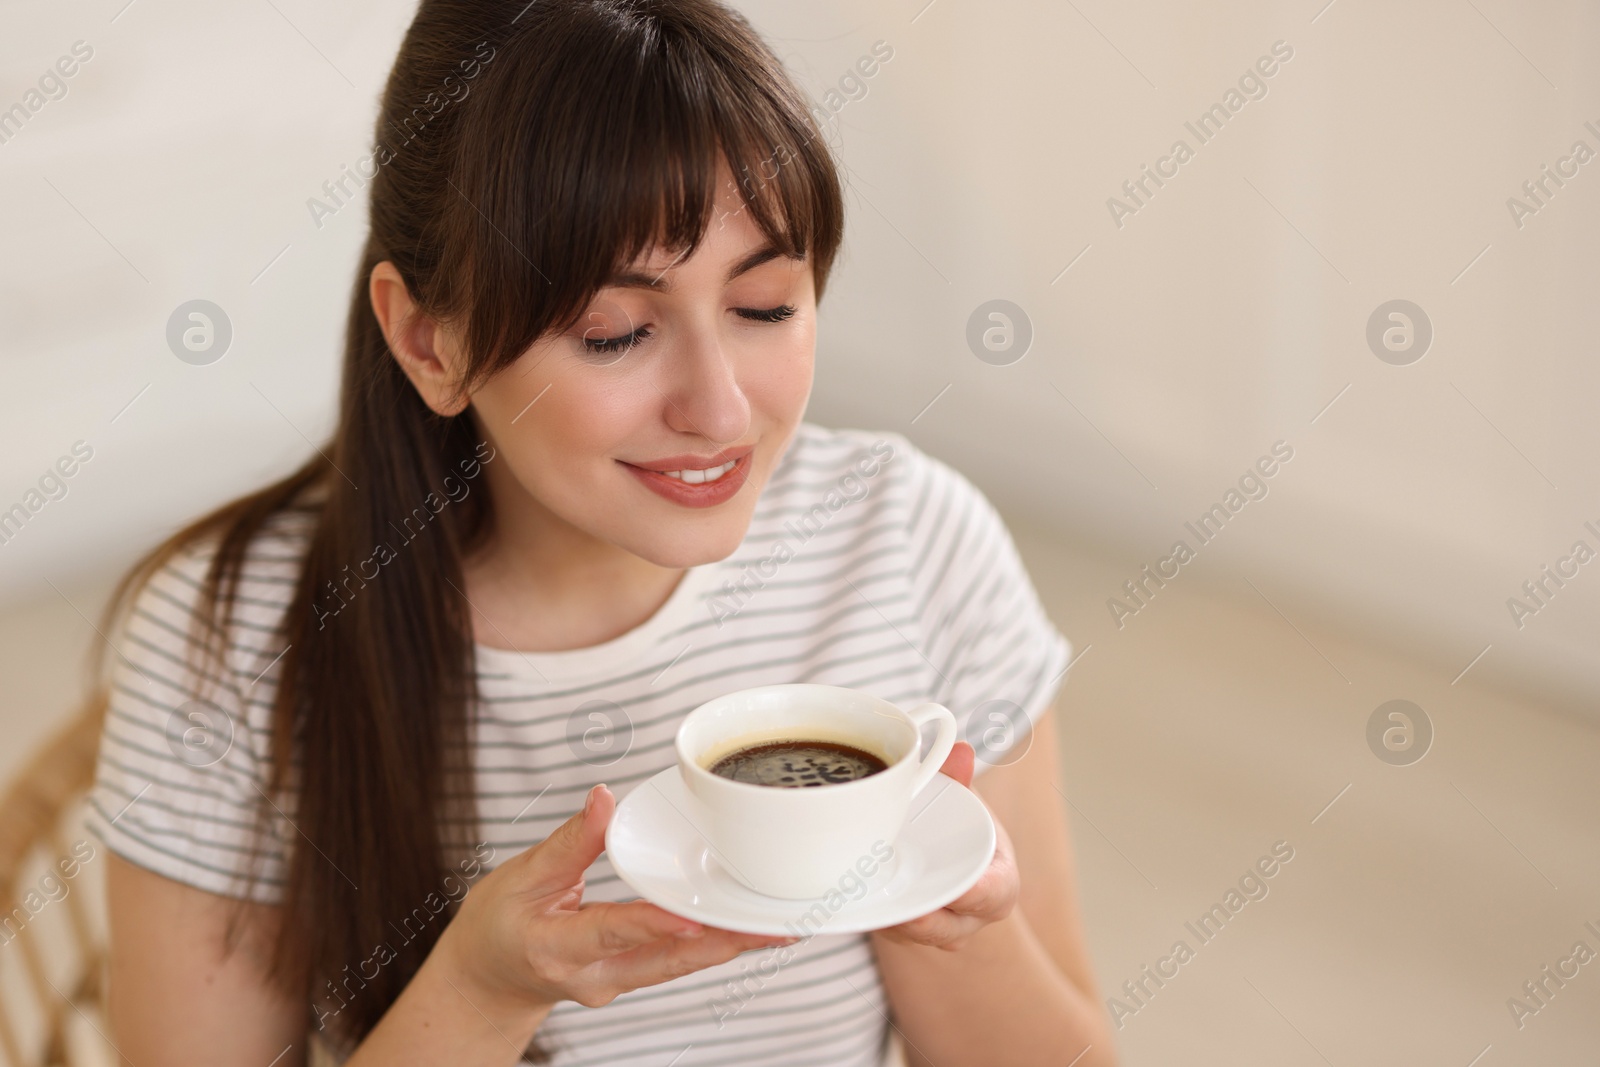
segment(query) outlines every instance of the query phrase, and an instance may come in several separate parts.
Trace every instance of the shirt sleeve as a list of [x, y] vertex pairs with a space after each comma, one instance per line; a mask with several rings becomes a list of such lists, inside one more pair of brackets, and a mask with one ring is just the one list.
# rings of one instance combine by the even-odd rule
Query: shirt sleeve
[[[148, 579], [114, 636], [107, 709], [87, 816], [88, 827], [112, 852], [143, 868], [213, 893], [272, 903], [281, 898], [286, 851], [283, 840], [287, 816], [267, 806], [272, 819], [258, 825], [257, 818], [266, 800], [268, 719], [274, 686], [267, 679], [254, 680], [241, 668], [271, 652], [270, 626], [258, 621], [253, 630], [231, 625], [223, 664], [200, 661], [190, 626], [209, 554], [192, 550], [177, 555]], [[259, 615], [268, 606], [259, 600], [251, 610]]]
[[913, 447], [907, 449], [911, 482], [909, 532], [910, 569], [924, 654], [938, 672], [936, 701], [948, 707], [956, 717], [960, 737], [973, 745], [976, 756], [974, 775], [1021, 758], [1027, 751], [1033, 726], [1049, 706], [1070, 660], [1071, 646], [1046, 613], [1004, 521], [985, 495], [959, 471]]

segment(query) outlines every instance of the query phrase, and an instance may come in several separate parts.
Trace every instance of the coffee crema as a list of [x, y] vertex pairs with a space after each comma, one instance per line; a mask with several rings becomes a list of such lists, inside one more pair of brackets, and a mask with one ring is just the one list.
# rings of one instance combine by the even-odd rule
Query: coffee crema
[[772, 787], [795, 788], [837, 784], [861, 779], [887, 769], [887, 764], [874, 754], [845, 744], [827, 741], [790, 740], [764, 743], [737, 750], [717, 760], [709, 769], [713, 774], [736, 781]]

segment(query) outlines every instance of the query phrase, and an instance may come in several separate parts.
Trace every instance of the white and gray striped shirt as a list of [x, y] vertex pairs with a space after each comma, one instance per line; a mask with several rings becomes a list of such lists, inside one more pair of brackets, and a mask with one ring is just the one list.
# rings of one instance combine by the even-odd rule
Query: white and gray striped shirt
[[[522, 652], [475, 646], [480, 699], [472, 721], [480, 839], [494, 850], [487, 867], [537, 843], [575, 811], [593, 783], [605, 781], [619, 799], [673, 762], [676, 729], [689, 710], [724, 692], [767, 684], [806, 681], [863, 689], [905, 707], [932, 700], [948, 706], [982, 755], [977, 770], [1005, 759], [994, 739], [1021, 736], [1046, 708], [1069, 661], [1069, 644], [1047, 617], [999, 514], [965, 477], [897, 433], [830, 429], [803, 422], [758, 501], [748, 533], [731, 557], [689, 569], [664, 605], [639, 627], [597, 646], [560, 652]], [[209, 547], [182, 553], [151, 579], [115, 640], [119, 653], [92, 801], [91, 825], [109, 848], [133, 863], [208, 891], [235, 896], [269, 760], [270, 714], [284, 640], [275, 632], [289, 601], [315, 513], [280, 513], [251, 546], [226, 651], [228, 675], [204, 695], [224, 716], [194, 719], [200, 679], [187, 666], [189, 621]], [[889, 1007], [866, 934], [816, 935], [795, 946], [793, 958], [719, 1025], [717, 1008], [752, 964], [749, 956], [625, 995], [598, 1009], [562, 1002], [539, 1031], [559, 1067], [707, 1067], [758, 1062], [771, 1067], [880, 1064], [886, 1046]], [[284, 795], [278, 836], [260, 844], [267, 856], [257, 898], [272, 901], [281, 888], [294, 802]], [[635, 899], [602, 854], [586, 877], [588, 901]], [[318, 1014], [339, 1005], [314, 1001]]]

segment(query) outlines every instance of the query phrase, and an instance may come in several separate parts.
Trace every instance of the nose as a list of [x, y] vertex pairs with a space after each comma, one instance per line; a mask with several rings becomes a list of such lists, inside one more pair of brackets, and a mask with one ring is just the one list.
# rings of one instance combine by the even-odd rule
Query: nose
[[747, 434], [751, 423], [750, 404], [738, 378], [735, 361], [722, 345], [714, 330], [697, 330], [684, 338], [684, 342], [668, 362], [671, 368], [661, 386], [665, 421], [675, 430], [706, 439], [718, 447], [738, 441]]

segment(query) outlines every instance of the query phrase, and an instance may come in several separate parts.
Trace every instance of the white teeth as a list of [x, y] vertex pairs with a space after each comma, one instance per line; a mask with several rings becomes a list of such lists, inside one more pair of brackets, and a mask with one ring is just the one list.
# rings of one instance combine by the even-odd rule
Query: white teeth
[[715, 468], [704, 469], [663, 472], [666, 476], [676, 478], [690, 484], [698, 484], [717, 480], [729, 471], [736, 465], [737, 461], [731, 461]]

